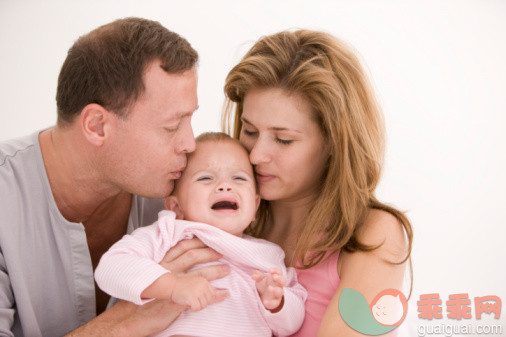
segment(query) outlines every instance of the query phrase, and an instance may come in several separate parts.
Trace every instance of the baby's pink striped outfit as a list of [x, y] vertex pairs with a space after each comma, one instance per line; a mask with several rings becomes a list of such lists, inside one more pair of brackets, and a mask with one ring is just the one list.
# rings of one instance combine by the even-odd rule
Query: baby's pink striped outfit
[[[208, 246], [222, 254], [223, 258], [216, 262], [195, 266], [198, 268], [209, 265], [226, 263], [230, 265], [231, 271], [228, 276], [210, 282], [215, 288], [229, 289], [230, 295], [224, 301], [211, 305], [204, 309], [196, 312], [184, 311], [166, 330], [155, 336], [167, 336], [178, 335], [219, 337], [230, 336], [286, 336], [295, 333], [300, 327], [304, 319], [305, 311], [304, 303], [308, 293], [297, 281], [295, 270], [284, 266], [284, 252], [280, 247], [270, 242], [245, 235], [241, 238], [206, 224], [175, 219], [175, 214], [170, 211], [161, 211], [157, 222], [150, 226], [139, 228], [130, 235], [126, 235], [104, 254], [95, 272], [95, 278], [99, 287], [111, 296], [133, 302], [140, 305], [150, 301], [141, 298], [141, 293], [158, 278], [169, 271], [158, 264], [169, 249], [181, 240], [197, 237]], [[284, 291], [284, 304], [282, 309], [274, 314], [264, 308], [250, 274], [257, 269], [267, 273], [270, 268], [280, 268], [287, 281]]]

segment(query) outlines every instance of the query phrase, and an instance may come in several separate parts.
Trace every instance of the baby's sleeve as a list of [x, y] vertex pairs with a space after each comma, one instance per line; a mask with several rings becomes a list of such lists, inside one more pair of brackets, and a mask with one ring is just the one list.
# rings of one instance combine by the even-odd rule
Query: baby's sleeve
[[288, 336], [293, 334], [301, 328], [305, 317], [305, 302], [307, 298], [307, 292], [305, 288], [298, 283], [296, 273], [294, 268], [287, 268], [286, 285], [284, 288], [284, 303], [282, 309], [276, 313], [272, 313], [264, 308], [262, 304], [260, 304], [267, 322], [272, 331], [275, 336]]
[[141, 298], [142, 292], [157, 279], [169, 271], [158, 264], [161, 260], [166, 252], [171, 246], [169, 242], [166, 242], [167, 236], [162, 234], [157, 223], [150, 226], [139, 228], [129, 235], [126, 235], [109, 249], [102, 257], [95, 271], [95, 279], [99, 287], [105, 292], [114, 297], [132, 302], [139, 306], [152, 300]]

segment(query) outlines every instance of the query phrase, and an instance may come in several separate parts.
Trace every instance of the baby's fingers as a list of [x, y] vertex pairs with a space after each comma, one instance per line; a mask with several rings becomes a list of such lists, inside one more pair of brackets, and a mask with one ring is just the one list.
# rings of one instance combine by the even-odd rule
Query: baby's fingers
[[276, 285], [280, 287], [284, 287], [286, 285], [286, 281], [285, 277], [281, 274], [270, 274], [272, 275], [272, 279]]
[[269, 272], [271, 275], [275, 275], [275, 274], [279, 275], [283, 275], [282, 271], [278, 268], [269, 268]]
[[280, 287], [269, 285], [268, 288], [268, 290], [272, 298], [274, 298], [278, 299], [282, 297], [284, 293], [282, 288]]
[[191, 312], [195, 312], [201, 310], [201, 304], [199, 298], [193, 298], [188, 305]]
[[254, 281], [258, 282], [265, 278], [265, 274], [258, 270], [255, 270], [251, 276]]

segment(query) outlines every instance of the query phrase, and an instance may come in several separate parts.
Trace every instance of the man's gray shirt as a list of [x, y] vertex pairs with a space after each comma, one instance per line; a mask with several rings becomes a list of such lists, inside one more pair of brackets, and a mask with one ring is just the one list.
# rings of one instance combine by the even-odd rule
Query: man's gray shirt
[[[95, 292], [92, 266], [84, 226], [80, 223], [72, 223], [63, 218], [56, 205], [50, 187], [42, 158], [37, 132], [27, 137], [0, 143], [0, 336], [61, 336], [88, 322], [96, 316]], [[163, 201], [158, 199], [150, 199], [134, 196], [128, 223], [128, 234], [140, 226], [148, 225], [155, 221], [159, 210], [163, 209]]]

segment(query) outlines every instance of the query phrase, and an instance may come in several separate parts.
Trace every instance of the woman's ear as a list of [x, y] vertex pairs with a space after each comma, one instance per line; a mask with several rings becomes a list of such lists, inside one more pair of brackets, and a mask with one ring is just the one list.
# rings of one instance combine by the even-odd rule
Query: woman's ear
[[179, 202], [176, 196], [170, 195], [172, 196], [169, 196], [165, 199], [164, 204], [167, 210], [173, 211], [176, 215], [176, 219], [184, 219], [184, 215], [179, 205]]

